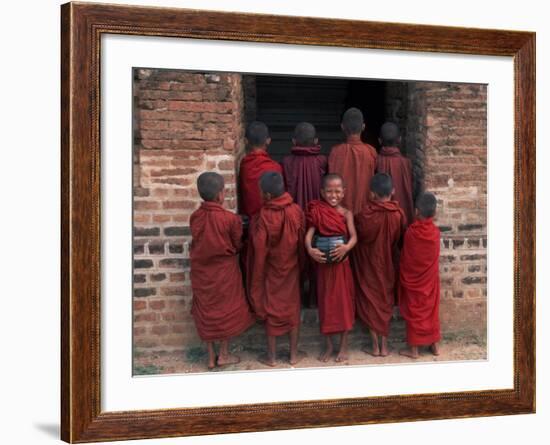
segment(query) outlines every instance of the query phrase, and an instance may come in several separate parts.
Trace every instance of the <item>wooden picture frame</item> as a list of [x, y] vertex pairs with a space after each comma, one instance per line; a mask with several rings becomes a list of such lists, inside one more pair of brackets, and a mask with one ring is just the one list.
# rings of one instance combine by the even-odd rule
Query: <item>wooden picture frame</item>
[[[464, 417], [533, 413], [535, 407], [535, 33], [523, 32], [279, 16], [95, 4], [68, 3], [61, 6], [61, 148], [61, 196], [62, 202], [61, 293], [61, 438], [70, 443], [302, 428]], [[514, 389], [291, 402], [127, 412], [102, 412], [100, 401], [100, 229], [100, 77], [101, 36], [105, 33], [311, 45], [507, 56], [514, 57], [515, 87], [514, 293]]]

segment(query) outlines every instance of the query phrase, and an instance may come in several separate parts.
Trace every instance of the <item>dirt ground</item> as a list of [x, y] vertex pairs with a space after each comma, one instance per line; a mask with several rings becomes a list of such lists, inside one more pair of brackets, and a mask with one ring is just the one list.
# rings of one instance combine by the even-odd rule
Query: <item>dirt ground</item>
[[[300, 350], [306, 353], [306, 357], [294, 367], [298, 368], [325, 367], [403, 363], [462, 361], [471, 360], [484, 360], [487, 356], [486, 342], [484, 338], [471, 335], [454, 335], [445, 335], [440, 345], [440, 356], [435, 356], [426, 348], [421, 348], [420, 357], [416, 360], [399, 355], [399, 350], [406, 346], [403, 342], [389, 339], [390, 355], [386, 357], [373, 357], [360, 350], [369, 344], [367, 337], [362, 338], [357, 336], [350, 341], [349, 360], [343, 363], [334, 362], [335, 355], [328, 363], [319, 362], [318, 357], [322, 349], [320, 341], [316, 344], [311, 343], [301, 346]], [[134, 375], [144, 375], [230, 371], [273, 369], [259, 362], [258, 357], [265, 352], [265, 348], [240, 345], [236, 344], [231, 347], [231, 352], [239, 356], [241, 360], [239, 364], [219, 367], [212, 371], [208, 370], [206, 365], [207, 359], [206, 346], [193, 348], [184, 352], [174, 353], [159, 353], [148, 355], [134, 355]], [[288, 342], [281, 340], [278, 345], [278, 363], [275, 369], [293, 368], [288, 362], [289, 356]]]

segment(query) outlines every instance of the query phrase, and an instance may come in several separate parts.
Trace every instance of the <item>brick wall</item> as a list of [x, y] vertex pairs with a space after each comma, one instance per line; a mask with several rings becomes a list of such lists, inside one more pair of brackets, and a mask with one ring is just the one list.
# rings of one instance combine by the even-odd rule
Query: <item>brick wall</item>
[[190, 313], [191, 293], [189, 274], [189, 216], [201, 203], [195, 187], [197, 175], [206, 170], [218, 171], [224, 176], [227, 190], [225, 207], [236, 210], [236, 193], [235, 164], [244, 149], [243, 104], [241, 76], [236, 74], [202, 74], [178, 71], [149, 69], [134, 69], [134, 337], [135, 351], [161, 351], [179, 350], [199, 342]]
[[442, 235], [440, 266], [442, 293], [441, 317], [443, 330], [447, 332], [471, 332], [479, 335], [486, 332], [486, 297], [487, 265], [486, 248], [487, 244], [486, 229], [487, 178], [486, 173], [487, 147], [486, 133], [487, 117], [485, 85], [426, 82], [390, 83], [387, 88], [388, 105], [387, 116], [399, 124], [404, 134], [403, 143], [405, 150], [413, 160], [416, 190], [425, 189], [435, 193], [438, 198], [438, 212], [437, 219]]

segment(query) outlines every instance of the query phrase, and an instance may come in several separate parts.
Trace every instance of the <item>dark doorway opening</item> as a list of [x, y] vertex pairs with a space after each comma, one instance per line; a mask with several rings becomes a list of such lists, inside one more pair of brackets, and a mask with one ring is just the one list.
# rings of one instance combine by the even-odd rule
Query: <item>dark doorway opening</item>
[[388, 82], [382, 81], [312, 77], [298, 77], [258, 75], [254, 76], [245, 76], [244, 88], [247, 121], [258, 120], [266, 123], [270, 130], [272, 141], [268, 151], [275, 160], [280, 161], [285, 155], [290, 153], [294, 128], [299, 122], [306, 121], [311, 123], [316, 127], [323, 154], [328, 154], [332, 146], [344, 140], [340, 125], [343, 112], [350, 107], [357, 107], [364, 113], [366, 127], [361, 139], [379, 149], [378, 132], [385, 119], [386, 111], [386, 89]]

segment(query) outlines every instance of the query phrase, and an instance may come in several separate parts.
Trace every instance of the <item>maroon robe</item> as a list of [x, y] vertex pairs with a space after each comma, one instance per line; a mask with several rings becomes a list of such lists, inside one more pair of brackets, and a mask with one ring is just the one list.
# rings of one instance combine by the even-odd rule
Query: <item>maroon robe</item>
[[190, 275], [193, 295], [191, 312], [194, 318], [198, 333], [203, 341], [223, 340], [240, 334], [248, 328], [254, 321], [245, 297], [238, 257], [238, 253], [241, 246], [242, 227], [241, 218], [214, 202], [205, 202], [191, 215], [190, 222], [192, 242], [190, 255], [191, 269]]
[[329, 173], [336, 173], [342, 176], [344, 180], [346, 188], [345, 195], [342, 202], [342, 206], [353, 212], [354, 216], [368, 203], [370, 192], [370, 182], [375, 171], [377, 154], [375, 148], [361, 141], [360, 135], [353, 135], [348, 137], [346, 143], [337, 145], [332, 148], [328, 160]]
[[358, 242], [352, 253], [352, 261], [356, 287], [356, 299], [358, 316], [368, 327], [380, 335], [389, 336], [389, 326], [395, 300], [395, 289], [397, 276], [394, 262], [399, 242], [406, 224], [406, 217], [396, 201], [369, 201], [368, 205], [359, 213], [355, 217], [355, 224], [358, 238]]
[[439, 316], [440, 290], [439, 269], [440, 237], [439, 229], [434, 225], [432, 218], [422, 220], [417, 220], [410, 225], [404, 237], [403, 249], [401, 254], [400, 271], [399, 298], [400, 313], [406, 321], [407, 331], [407, 343], [413, 346], [430, 345], [441, 340]]
[[[355, 317], [354, 284], [349, 260], [347, 256], [343, 261], [336, 263], [317, 263], [317, 284], [318, 306], [321, 332], [326, 335], [348, 331], [352, 329]], [[349, 239], [349, 233], [344, 215], [324, 201], [315, 200], [309, 203], [306, 215], [308, 226], [316, 228], [316, 233], [322, 236], [332, 236], [343, 235]]]
[[413, 185], [412, 170], [412, 165], [410, 160], [401, 154], [399, 148], [395, 147], [382, 147], [377, 159], [377, 173], [385, 173], [391, 176], [395, 191], [393, 197], [399, 204], [406, 216], [408, 225], [412, 223], [414, 219], [414, 210], [412, 189]]
[[259, 184], [259, 180], [264, 173], [270, 171], [274, 171], [282, 174], [282, 168], [280, 164], [270, 158], [266, 150], [258, 149], [254, 149], [241, 159], [239, 174], [239, 205], [240, 213], [246, 215], [250, 218], [256, 214], [262, 206], [262, 199]]
[[249, 290], [248, 294], [254, 311], [260, 319], [265, 320], [267, 335], [272, 336], [279, 336], [287, 333], [299, 325], [301, 304], [300, 299], [300, 270], [303, 264], [305, 223], [303, 213], [298, 205], [294, 204], [290, 195], [286, 193], [265, 203], [257, 215], [253, 218], [250, 228], [250, 241], [248, 259], [249, 264], [247, 278]]
[[327, 168], [327, 156], [320, 154], [320, 146], [304, 147], [298, 147], [296, 146], [291, 148], [291, 155], [285, 156], [282, 163], [283, 169], [283, 173], [287, 190], [297, 204], [305, 211], [309, 202], [313, 200], [320, 200], [321, 179], [326, 174]]
[[[320, 154], [321, 146], [316, 146], [306, 147], [296, 146], [291, 148], [291, 155], [285, 156], [282, 163], [283, 169], [283, 173], [287, 190], [297, 204], [305, 211], [309, 202], [313, 200], [319, 200], [322, 177], [326, 174], [328, 161], [325, 155]], [[315, 306], [317, 298], [316, 285], [316, 263], [308, 257], [305, 260], [303, 279], [309, 281], [308, 291], [304, 298], [305, 305], [309, 307]]]

